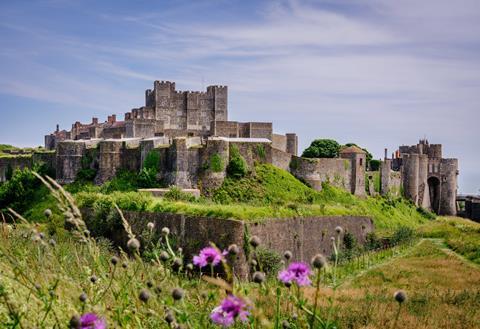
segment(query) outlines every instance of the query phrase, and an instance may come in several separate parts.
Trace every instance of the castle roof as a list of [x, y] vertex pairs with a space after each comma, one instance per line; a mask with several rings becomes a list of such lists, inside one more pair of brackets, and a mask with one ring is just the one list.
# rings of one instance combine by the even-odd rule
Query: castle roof
[[356, 153], [359, 154], [366, 154], [366, 152], [357, 146], [353, 146], [355, 145], [344, 148], [340, 150], [340, 154]]

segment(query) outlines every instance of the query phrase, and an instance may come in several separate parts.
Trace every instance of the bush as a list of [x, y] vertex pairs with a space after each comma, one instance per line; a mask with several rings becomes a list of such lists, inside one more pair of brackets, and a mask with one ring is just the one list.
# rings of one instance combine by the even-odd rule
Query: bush
[[164, 198], [168, 200], [177, 201], [181, 201], [192, 202], [196, 200], [195, 196], [192, 195], [188, 193], [184, 192], [179, 188], [175, 186], [171, 186], [173, 187], [170, 187], [169, 191], [164, 194]]
[[216, 153], [212, 155], [210, 159], [210, 163], [209, 167], [212, 172], [222, 172], [224, 169], [224, 165], [223, 161], [221, 157], [218, 153]]
[[369, 163], [370, 172], [371, 171], [378, 171], [380, 168], [381, 161], [379, 160], [373, 159], [368, 162], [368, 160], [367, 159], [367, 163]]
[[158, 173], [158, 169], [160, 162], [160, 155], [157, 151], [151, 150], [147, 155], [145, 159], [143, 164], [143, 168], [151, 169], [155, 170], [155, 173]]
[[258, 247], [255, 251], [255, 258], [263, 271], [265, 273], [269, 276], [276, 276], [281, 267], [282, 258], [279, 254], [272, 250], [262, 247]]
[[26, 210], [32, 201], [36, 190], [41, 187], [41, 183], [32, 173], [28, 168], [23, 170], [16, 170], [13, 174], [11, 179], [0, 186], [0, 210], [5, 210], [10, 207], [16, 211], [21, 213]]
[[230, 159], [229, 163], [227, 167], [227, 174], [231, 177], [236, 178], [240, 178], [244, 177], [247, 173], [248, 172], [248, 168], [247, 164], [245, 160], [238, 150], [237, 146], [232, 146], [230, 149]]
[[405, 226], [400, 226], [394, 233], [391, 239], [391, 243], [394, 245], [411, 242], [415, 237], [415, 232], [412, 228]]
[[340, 149], [340, 144], [334, 140], [328, 139], [315, 139], [308, 148], [303, 151], [302, 157], [313, 158], [333, 158], [338, 157]]

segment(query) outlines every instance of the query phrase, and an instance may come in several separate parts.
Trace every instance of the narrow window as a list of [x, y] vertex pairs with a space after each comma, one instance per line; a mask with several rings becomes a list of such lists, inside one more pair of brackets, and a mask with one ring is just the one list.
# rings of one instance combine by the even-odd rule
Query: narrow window
[[359, 163], [361, 167], [363, 164], [363, 158], [360, 158], [360, 163]]

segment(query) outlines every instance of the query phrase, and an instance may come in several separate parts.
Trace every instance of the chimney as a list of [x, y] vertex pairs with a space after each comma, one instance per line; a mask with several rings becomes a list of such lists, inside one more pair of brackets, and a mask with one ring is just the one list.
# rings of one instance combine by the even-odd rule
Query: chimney
[[92, 120], [92, 124], [97, 125], [98, 123], [98, 118], [93, 117]]
[[387, 160], [388, 149], [386, 147], [384, 150], [384, 160]]
[[56, 132], [59, 132], [59, 124], [57, 124], [56, 127]]
[[112, 114], [111, 119], [112, 117], [112, 123], [115, 123], [116, 121], [116, 114]]

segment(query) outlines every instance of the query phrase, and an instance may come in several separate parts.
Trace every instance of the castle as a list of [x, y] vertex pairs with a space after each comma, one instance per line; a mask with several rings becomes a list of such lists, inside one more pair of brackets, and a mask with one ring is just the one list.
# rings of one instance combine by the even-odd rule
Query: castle
[[[328, 182], [359, 196], [367, 194], [398, 195], [402, 194], [418, 206], [432, 210], [439, 214], [456, 215], [456, 199], [458, 159], [442, 159], [442, 146], [422, 140], [415, 146], [401, 146], [388, 160], [386, 151], [378, 173], [380, 182], [378, 191], [371, 187], [371, 173], [367, 170], [366, 153], [360, 148], [353, 146], [342, 149], [338, 158], [327, 158], [311, 159], [298, 156], [298, 139], [296, 133], [274, 134], [271, 122], [237, 122], [228, 120], [228, 86], [209, 86], [205, 92], [177, 91], [173, 82], [165, 81], [155, 81], [153, 90], [145, 90], [145, 106], [126, 112], [123, 121], [117, 121], [116, 115], [110, 115], [104, 123], [95, 118], [88, 124], [74, 123], [70, 131], [58, 129], [45, 137], [45, 149], [54, 150], [49, 161], [56, 171], [56, 178], [61, 183], [72, 183], [81, 169], [90, 168], [96, 170], [95, 182], [100, 184], [114, 177], [119, 170], [140, 171], [147, 156], [153, 151], [159, 156], [158, 175], [167, 185], [173, 185], [183, 188], [196, 188], [205, 193], [221, 184], [225, 178], [227, 165], [233, 154], [240, 154], [251, 169], [255, 163], [269, 163], [288, 171], [317, 190], [321, 190], [323, 182]], [[5, 164], [0, 158], [0, 181], [5, 179]]]

